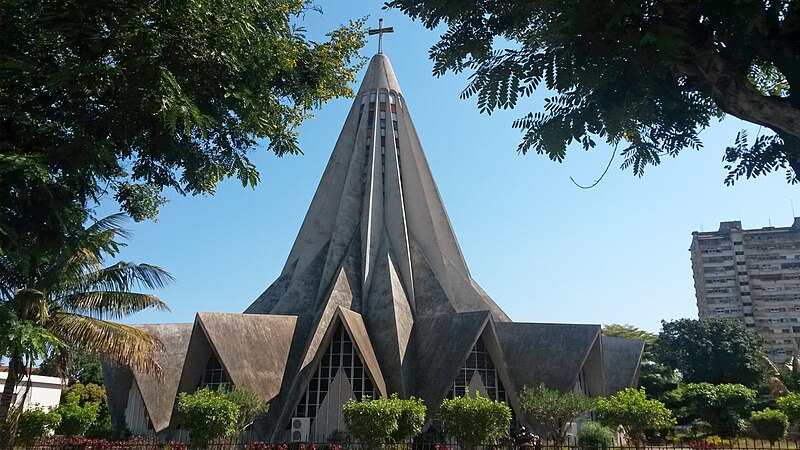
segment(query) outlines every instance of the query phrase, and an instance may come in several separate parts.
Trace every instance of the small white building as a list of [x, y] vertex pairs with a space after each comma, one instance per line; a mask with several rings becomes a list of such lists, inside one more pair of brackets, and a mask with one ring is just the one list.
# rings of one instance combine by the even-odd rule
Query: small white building
[[[62, 387], [61, 378], [48, 376], [30, 375], [30, 390], [25, 397], [23, 408], [26, 410], [35, 407], [51, 408], [57, 406], [60, 402]], [[22, 400], [23, 393], [29, 382], [28, 378], [24, 378], [19, 384], [16, 389], [13, 404], [18, 405]], [[8, 373], [6, 372], [0, 372], [0, 393], [4, 388]]]

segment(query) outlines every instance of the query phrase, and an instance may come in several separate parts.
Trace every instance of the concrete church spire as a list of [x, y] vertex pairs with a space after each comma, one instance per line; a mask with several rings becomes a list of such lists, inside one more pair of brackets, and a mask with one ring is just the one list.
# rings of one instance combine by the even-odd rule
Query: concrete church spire
[[[408, 309], [412, 315], [488, 310], [498, 321], [510, 320], [471, 277], [424, 154], [406, 102], [388, 57], [378, 53], [372, 58], [300, 231], [279, 279], [247, 309], [247, 313], [308, 314], [310, 306], [324, 307], [325, 298], [343, 268], [352, 284], [357, 278], [361, 297], [353, 309], [365, 312], [381, 301], [372, 299], [374, 293], [390, 292], [396, 301], [402, 296], [404, 305], [395, 305], [400, 309]], [[297, 302], [296, 295], [285, 297], [299, 282], [305, 285], [317, 281], [317, 302]], [[358, 260], [360, 267], [348, 266], [347, 255]]]

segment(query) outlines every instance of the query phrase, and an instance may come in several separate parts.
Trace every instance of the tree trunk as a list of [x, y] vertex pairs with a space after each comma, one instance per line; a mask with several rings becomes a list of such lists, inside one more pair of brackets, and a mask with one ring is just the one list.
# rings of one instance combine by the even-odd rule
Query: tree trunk
[[16, 388], [23, 374], [19, 369], [22, 365], [19, 357], [11, 357], [9, 362], [8, 375], [5, 381], [4, 389], [0, 398], [0, 446], [10, 446], [13, 441], [13, 436], [7, 436], [10, 426], [7, 420]]
[[687, 51], [685, 62], [676, 65], [677, 71], [688, 77], [692, 85], [702, 88], [724, 112], [748, 122], [766, 127], [785, 137], [800, 140], [800, 110], [792, 104], [788, 98], [769, 97], [760, 93], [747, 78], [746, 74], [737, 70], [712, 48]]

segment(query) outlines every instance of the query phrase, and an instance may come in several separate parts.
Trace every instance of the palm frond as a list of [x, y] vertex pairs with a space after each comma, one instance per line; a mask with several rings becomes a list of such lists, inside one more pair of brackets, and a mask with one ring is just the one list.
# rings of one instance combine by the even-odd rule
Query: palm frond
[[86, 233], [95, 235], [103, 233], [107, 231], [116, 231], [121, 237], [126, 238], [130, 237], [130, 232], [123, 227], [127, 221], [127, 216], [123, 213], [116, 213], [100, 219], [86, 229]]
[[87, 315], [96, 318], [116, 320], [125, 317], [148, 308], [152, 308], [162, 311], [169, 311], [169, 307], [155, 295], [149, 294], [115, 291], [90, 291], [75, 293], [68, 296], [63, 303], [65, 308], [71, 312]]
[[44, 285], [51, 286], [55, 290], [66, 291], [76, 288], [80, 288], [85, 282], [87, 273], [97, 272], [102, 269], [102, 257], [99, 253], [89, 248], [84, 247], [77, 250], [62, 263], [55, 265], [50, 269], [52, 273], [42, 279]]
[[138, 264], [123, 261], [102, 269], [85, 274], [84, 282], [80, 289], [85, 290], [92, 289], [114, 291], [130, 291], [134, 289], [160, 289], [172, 283], [174, 279], [167, 271], [157, 266], [146, 264]]
[[142, 330], [129, 326], [86, 316], [62, 311], [54, 312], [48, 325], [58, 337], [76, 347], [85, 350], [90, 353], [98, 354], [120, 365], [142, 372], [152, 374], [158, 377], [162, 376], [162, 370], [155, 358], [156, 352], [163, 351], [164, 347], [160, 340]]

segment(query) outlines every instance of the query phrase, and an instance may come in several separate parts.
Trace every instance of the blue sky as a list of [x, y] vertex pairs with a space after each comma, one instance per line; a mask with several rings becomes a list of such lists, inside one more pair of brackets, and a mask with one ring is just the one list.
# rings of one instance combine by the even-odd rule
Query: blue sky
[[[647, 170], [642, 179], [620, 170], [618, 157], [605, 177], [593, 190], [578, 189], [569, 178], [590, 185], [603, 171], [613, 150], [603, 145], [588, 153], [573, 147], [562, 165], [536, 155], [520, 156], [515, 150], [521, 135], [510, 127], [512, 120], [541, 106], [541, 97], [524, 101], [515, 111], [499, 111], [490, 116], [478, 114], [474, 100], [459, 100], [467, 76], [433, 77], [427, 54], [438, 36], [396, 11], [381, 11], [382, 2], [318, 2], [325, 13], [310, 12], [299, 22], [313, 39], [352, 18], [368, 16], [372, 27], [380, 16], [397, 31], [385, 38], [384, 51], [390, 57], [472, 276], [515, 321], [599, 323], [628, 323], [656, 332], [661, 320], [697, 316], [688, 248], [693, 230], [716, 230], [720, 221], [741, 220], [746, 228], [791, 225], [793, 202], [800, 209], [800, 188], [786, 184], [783, 173], [738, 182], [734, 188], [724, 186], [723, 151], [740, 129], [749, 128], [752, 137], [758, 130], [730, 117], [703, 132], [704, 150], [688, 151]], [[301, 127], [300, 143], [305, 155], [276, 158], [261, 148], [253, 154], [263, 181], [254, 191], [230, 180], [222, 183], [214, 197], [182, 197], [173, 195], [156, 222], [131, 223], [134, 236], [120, 258], [163, 266], [178, 279], [174, 285], [157, 293], [171, 306], [172, 313], [142, 312], [127, 322], [191, 322], [196, 311], [241, 312], [276, 279], [284, 264], [350, 106], [350, 98], [329, 102]], [[372, 37], [362, 53], [371, 57], [377, 46], [376, 39]], [[108, 204], [99, 209], [101, 214], [115, 212], [117, 206]]]

